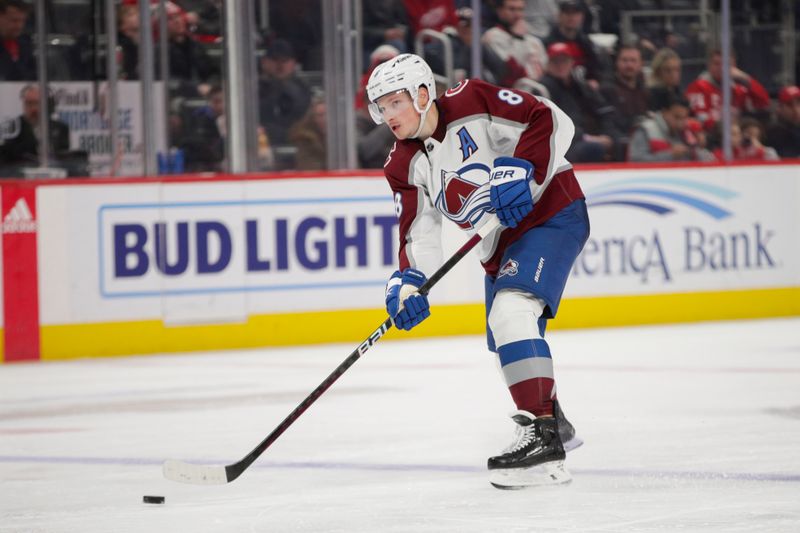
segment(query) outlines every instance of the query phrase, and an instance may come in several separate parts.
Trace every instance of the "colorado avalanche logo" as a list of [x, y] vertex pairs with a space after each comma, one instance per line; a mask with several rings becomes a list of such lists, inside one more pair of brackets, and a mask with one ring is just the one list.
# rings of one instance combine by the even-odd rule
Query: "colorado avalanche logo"
[[490, 196], [488, 180], [490, 170], [488, 166], [480, 163], [473, 163], [463, 167], [456, 171], [441, 170], [441, 190], [435, 202], [436, 208], [448, 218], [463, 228], [469, 229], [475, 226], [490, 206]]
[[512, 276], [517, 275], [518, 271], [518, 261], [510, 259], [500, 268], [497, 278], [501, 277], [505, 275]]

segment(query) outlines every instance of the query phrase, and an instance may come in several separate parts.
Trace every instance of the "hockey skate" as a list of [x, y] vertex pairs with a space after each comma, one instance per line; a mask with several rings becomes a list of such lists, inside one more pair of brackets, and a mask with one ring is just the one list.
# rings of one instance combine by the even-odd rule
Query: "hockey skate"
[[557, 421], [559, 435], [564, 448], [565, 452], [569, 452], [579, 447], [583, 444], [583, 440], [577, 436], [573, 425], [568, 421], [563, 412], [558, 401], [554, 399], [553, 404], [553, 414]]
[[498, 489], [520, 489], [533, 486], [560, 484], [571, 481], [571, 476], [563, 464], [566, 455], [559, 431], [558, 418], [538, 418], [526, 411], [516, 411], [511, 417], [517, 425], [517, 433], [514, 441], [501, 455], [489, 458], [490, 483]]

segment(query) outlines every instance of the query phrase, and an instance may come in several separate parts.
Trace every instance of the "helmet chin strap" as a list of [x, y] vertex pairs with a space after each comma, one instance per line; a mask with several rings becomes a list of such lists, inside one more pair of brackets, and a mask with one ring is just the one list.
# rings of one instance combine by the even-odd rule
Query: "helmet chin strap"
[[424, 110], [419, 109], [416, 99], [413, 103], [415, 109], [420, 115], [420, 122], [418, 127], [415, 133], [410, 138], [418, 138], [422, 131], [423, 130], [428, 112], [433, 102], [430, 98]]

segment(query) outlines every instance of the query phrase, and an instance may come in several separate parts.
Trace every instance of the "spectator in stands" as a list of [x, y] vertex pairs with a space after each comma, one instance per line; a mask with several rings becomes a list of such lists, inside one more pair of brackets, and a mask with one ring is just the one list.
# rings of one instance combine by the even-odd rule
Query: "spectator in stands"
[[357, 144], [357, 154], [360, 168], [367, 168], [378, 169], [383, 168], [387, 156], [396, 139], [389, 128], [377, 126], [369, 115], [368, 109], [365, 105], [357, 112], [357, 129], [359, 137]]
[[[184, 82], [179, 92], [188, 96], [193, 96], [197, 94], [196, 87], [202, 83], [207, 83], [219, 76], [219, 66], [213, 63], [201, 45], [196, 42], [190, 32], [186, 17], [186, 12], [173, 2], [169, 1], [165, 3], [167, 10], [168, 54], [169, 70], [170, 79]], [[156, 69], [160, 68], [157, 64], [161, 54], [156, 50]], [[152, 22], [156, 23], [157, 19], [154, 17]]]
[[358, 135], [357, 152], [360, 168], [382, 168], [388, 153], [395, 141], [395, 137], [391, 129], [375, 124], [368, 110], [369, 103], [366, 91], [366, 87], [369, 77], [374, 69], [380, 64], [398, 55], [399, 51], [391, 45], [381, 45], [370, 55], [370, 67], [362, 78], [359, 90], [357, 94], [356, 115], [356, 127]]
[[23, 33], [30, 9], [29, 4], [20, 0], [0, 0], [0, 81], [28, 81], [37, 79], [37, 69], [31, 36]]
[[[722, 60], [722, 54], [720, 50], [715, 50], [710, 53], [707, 69], [700, 76], [687, 87], [686, 94], [693, 113], [703, 124], [708, 131], [721, 120], [722, 96], [721, 88], [723, 67]], [[732, 110], [735, 120], [744, 114], [752, 114], [758, 111], [768, 109], [770, 101], [768, 93], [760, 83], [749, 75], [736, 67], [735, 55], [731, 54], [730, 72], [732, 85]]]
[[289, 42], [282, 39], [276, 39], [268, 48], [261, 60], [262, 76], [259, 82], [259, 101], [260, 123], [265, 129], [273, 146], [287, 145], [288, 141], [288, 132], [292, 125], [304, 116], [309, 107], [311, 99], [311, 91], [304, 81], [297, 76], [297, 65], [293, 48]]
[[[709, 143], [708, 134], [701, 123], [696, 119], [691, 117], [686, 120], [686, 137], [687, 145], [691, 147], [695, 147], [702, 150], [696, 152], [698, 160], [707, 162], [710, 161], [717, 161], [716, 157], [711, 152], [709, 148]], [[684, 99], [682, 95], [677, 95], [676, 98], [680, 99]]]
[[524, 17], [529, 29], [530, 33], [541, 39], [545, 39], [549, 34], [552, 27], [556, 25], [559, 10], [556, 0], [526, 0], [525, 7]]
[[599, 89], [599, 84], [601, 77], [601, 71], [600, 60], [592, 42], [583, 31], [585, 15], [584, 9], [585, 5], [582, 0], [558, 0], [559, 11], [557, 22], [544, 42], [546, 46], [556, 43], [564, 43], [570, 47], [575, 66], [582, 72], [578, 74], [584, 77], [594, 89]]
[[742, 146], [747, 149], [749, 148], [756, 157], [760, 157], [764, 160], [779, 160], [780, 158], [776, 151], [773, 147], [764, 145], [765, 135], [765, 129], [762, 123], [758, 120], [752, 117], [746, 117], [740, 120], [739, 126], [741, 130], [742, 140]]
[[457, 23], [456, 12], [456, 8], [454, 0], [403, 0], [403, 2], [410, 26], [411, 31], [411, 35], [416, 35], [420, 30], [429, 29], [440, 32], [448, 27], [453, 28]]
[[[285, 0], [269, 2], [269, 17], [270, 25], [274, 30], [273, 38], [279, 38], [287, 40], [292, 46], [295, 53], [295, 58], [302, 70], [309, 71], [316, 71], [323, 70], [323, 60], [322, 45], [324, 20], [323, 22], [321, 0]], [[364, 21], [364, 30], [367, 31], [366, 21]], [[368, 4], [374, 4], [371, 0]]]
[[214, 42], [220, 38], [222, 34], [223, 7], [222, 0], [180, 0], [179, 3], [181, 8], [185, 10], [186, 14], [186, 20], [191, 32], [200, 40], [204, 42]]
[[[763, 129], [760, 123], [751, 117], [745, 117], [738, 123], [731, 124], [731, 137], [732, 155], [734, 161], [772, 161], [780, 159], [774, 148], [764, 146], [761, 141], [763, 134]], [[714, 150], [715, 157], [720, 161], [724, 160], [723, 148], [720, 146]], [[721, 139], [721, 122], [715, 125], [714, 135], [717, 139]]]
[[140, 25], [139, 10], [137, 6], [131, 5], [121, 5], [117, 14], [118, 26], [118, 45], [121, 51], [121, 55], [119, 67], [119, 78], [127, 80], [139, 80], [138, 64], [139, 60], [138, 53]]
[[654, 162], [691, 161], [695, 160], [706, 161], [714, 159], [707, 151], [698, 145], [697, 137], [687, 134], [687, 122], [689, 118], [689, 104], [683, 97], [661, 89], [652, 93], [659, 109], [651, 117], [644, 120], [637, 128], [632, 135], [628, 152], [628, 160], [634, 162]]
[[620, 152], [616, 155], [615, 160], [624, 160], [629, 137], [638, 122], [647, 114], [648, 108], [649, 91], [645, 86], [642, 70], [642, 59], [640, 50], [636, 47], [631, 45], [621, 45], [618, 50], [615, 63], [615, 77], [601, 86], [601, 93], [606, 101], [616, 109], [613, 117], [615, 126], [622, 136], [619, 147]]
[[524, 13], [524, 0], [498, 0], [496, 11], [498, 24], [484, 32], [482, 39], [483, 44], [496, 55], [502, 59], [505, 64], [505, 77], [497, 80], [500, 85], [510, 87], [523, 78], [534, 80], [540, 80], [544, 74], [547, 63], [547, 55], [541, 40], [529, 33], [527, 25], [523, 17]]
[[407, 52], [410, 48], [410, 35], [408, 35], [408, 16], [402, 0], [372, 0], [366, 2], [362, 2], [363, 42], [365, 61], [365, 65], [369, 63], [367, 56], [381, 44], [390, 44], [402, 53]]
[[[456, 11], [457, 22], [455, 26], [444, 28], [443, 32], [450, 41], [453, 58], [454, 77], [456, 81], [460, 81], [466, 77], [471, 68], [472, 21], [473, 13], [472, 9], [467, 6]], [[425, 59], [435, 74], [445, 74], [445, 62], [444, 45], [438, 40], [434, 40], [425, 46]]]
[[180, 145], [185, 133], [186, 125], [191, 126], [192, 114], [195, 109], [189, 107], [185, 98], [171, 98], [168, 103], [167, 112], [167, 124], [168, 138], [173, 146], [177, 147]]
[[570, 162], [600, 162], [609, 159], [614, 152], [615, 145], [620, 136], [613, 124], [614, 108], [605, 101], [599, 92], [594, 89], [583, 79], [579, 78], [573, 70], [575, 60], [572, 55], [574, 48], [564, 43], [553, 43], [548, 48], [549, 61], [546, 73], [541, 82], [547, 89], [551, 98], [573, 121], [575, 128], [573, 143], [566, 156]]
[[[385, 44], [378, 47], [370, 54], [369, 59], [368, 67], [361, 77], [356, 95], [355, 107], [358, 109], [367, 108], [369, 103], [366, 94], [366, 87], [370, 76], [373, 70], [380, 64], [399, 55], [398, 49], [391, 45]], [[370, 122], [374, 123], [370, 117]], [[369, 114], [365, 115], [369, 118]]]
[[[673, 50], [669, 48], [662, 48], [656, 53], [651, 62], [651, 77], [649, 85], [651, 92], [655, 89], [658, 94], [661, 90], [665, 90], [676, 96], [682, 96], [681, 85], [681, 77], [682, 69], [681, 60], [678, 54]], [[661, 102], [649, 101], [649, 109], [656, 111]]]
[[258, 169], [262, 171], [273, 170], [275, 165], [275, 159], [269, 138], [265, 129], [261, 126], [257, 126], [257, 147]]
[[327, 107], [324, 98], [320, 96], [315, 96], [305, 116], [290, 129], [289, 139], [297, 149], [296, 158], [296, 169], [301, 170], [323, 170], [327, 168]]
[[781, 158], [800, 158], [800, 86], [785, 86], [779, 92], [775, 118], [768, 128], [766, 138], [769, 145], [774, 147]]
[[223, 91], [220, 86], [212, 86], [207, 95], [207, 105], [194, 111], [190, 116], [187, 125], [183, 130], [183, 138], [176, 143], [184, 150], [185, 168], [186, 172], [218, 172], [222, 170], [225, 156], [225, 100]]
[[[40, 124], [40, 89], [38, 85], [32, 84], [24, 86], [20, 93], [23, 109], [22, 114], [15, 119], [13, 130], [17, 135], [5, 139], [0, 145], [0, 164], [3, 168], [2, 175], [19, 175], [21, 167], [32, 166], [39, 166], [39, 146], [41, 137]], [[69, 151], [70, 147], [69, 126], [65, 123], [51, 117], [55, 107], [55, 100], [51, 95], [48, 99], [48, 105], [51, 115], [48, 126], [49, 132], [49, 154], [51, 158]]]

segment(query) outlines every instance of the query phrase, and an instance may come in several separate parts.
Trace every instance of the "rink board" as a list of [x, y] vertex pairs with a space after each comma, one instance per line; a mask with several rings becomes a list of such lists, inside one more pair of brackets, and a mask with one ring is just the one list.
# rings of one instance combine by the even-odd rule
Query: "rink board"
[[[4, 275], [1, 355], [7, 361], [316, 343], [362, 341], [382, 320], [383, 285], [394, 269], [397, 253], [397, 224], [390, 190], [381, 175], [367, 174], [294, 174], [239, 177], [6, 182], [0, 186], [3, 220], [16, 223], [3, 226], [2, 268], [15, 267], [19, 274]], [[555, 327], [582, 327], [793, 315], [800, 314], [800, 191], [800, 164], [768, 165], [584, 168], [577, 171], [589, 205], [593, 234], [575, 265]], [[412, 336], [482, 333], [484, 328], [482, 268], [471, 254], [439, 283], [431, 294], [434, 317], [413, 331]], [[468, 237], [453, 225], [445, 224], [442, 235], [447, 257]], [[33, 218], [28, 222], [17, 204], [24, 189]], [[9, 256], [24, 241], [22, 255]]]

